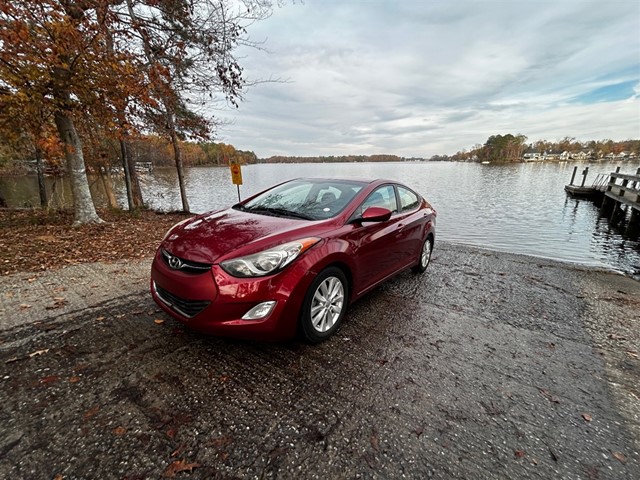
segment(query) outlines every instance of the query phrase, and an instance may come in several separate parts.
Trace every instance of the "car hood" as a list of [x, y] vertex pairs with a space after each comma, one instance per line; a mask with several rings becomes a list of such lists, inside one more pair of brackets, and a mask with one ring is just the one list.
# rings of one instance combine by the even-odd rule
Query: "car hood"
[[[212, 264], [216, 262], [220, 257], [238, 250], [237, 254], [242, 255], [250, 252], [270, 248], [278, 244], [312, 235], [308, 230], [316, 230], [315, 226], [322, 222], [267, 216], [238, 211], [233, 209], [228, 209], [222, 211], [206, 213], [195, 217], [173, 229], [163, 242], [162, 247], [175, 256], [191, 261]], [[298, 237], [294, 232], [300, 233]]]

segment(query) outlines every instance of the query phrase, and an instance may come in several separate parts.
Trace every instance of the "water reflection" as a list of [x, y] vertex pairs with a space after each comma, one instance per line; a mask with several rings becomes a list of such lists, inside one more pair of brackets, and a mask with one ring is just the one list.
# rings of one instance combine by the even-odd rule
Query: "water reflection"
[[[592, 202], [568, 198], [562, 188], [570, 179], [574, 164], [565, 163], [543, 164], [484, 165], [469, 163], [434, 162], [430, 163], [378, 163], [255, 165], [243, 167], [244, 184], [241, 188], [242, 199], [287, 179], [307, 176], [361, 178], [381, 177], [395, 179], [408, 184], [426, 196], [438, 211], [438, 238], [446, 240], [517, 253], [521, 253], [597, 266], [604, 266], [640, 276], [640, 246], [637, 240], [625, 237], [619, 230], [611, 228], [607, 219], [599, 217], [599, 209]], [[232, 183], [228, 167], [189, 168], [185, 174], [189, 200], [193, 212], [202, 212], [229, 206], [237, 201], [236, 187]], [[176, 172], [170, 168], [142, 174], [141, 183], [145, 200], [151, 208], [162, 210], [176, 210], [181, 208]], [[29, 187], [17, 194], [18, 202], [31, 202], [37, 204], [37, 185], [34, 178]], [[591, 166], [590, 182], [596, 174], [612, 172], [618, 164], [598, 163]], [[126, 206], [126, 196], [121, 178], [113, 178], [120, 204]], [[622, 165], [622, 172], [635, 172], [637, 165]], [[6, 179], [0, 179], [0, 190], [7, 196]], [[93, 182], [92, 193], [99, 199], [98, 182]], [[63, 198], [68, 201], [72, 196], [65, 186]]]

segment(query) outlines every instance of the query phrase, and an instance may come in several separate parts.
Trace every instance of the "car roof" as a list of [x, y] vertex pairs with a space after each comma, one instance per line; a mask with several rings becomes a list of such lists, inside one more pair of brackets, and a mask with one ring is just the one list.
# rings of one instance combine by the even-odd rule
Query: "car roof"
[[315, 182], [329, 182], [333, 181], [340, 182], [351, 182], [367, 184], [379, 183], [380, 184], [391, 183], [395, 184], [400, 182], [392, 180], [383, 179], [379, 178], [375, 179], [368, 178], [348, 177], [300, 177], [291, 180], [305, 180]]

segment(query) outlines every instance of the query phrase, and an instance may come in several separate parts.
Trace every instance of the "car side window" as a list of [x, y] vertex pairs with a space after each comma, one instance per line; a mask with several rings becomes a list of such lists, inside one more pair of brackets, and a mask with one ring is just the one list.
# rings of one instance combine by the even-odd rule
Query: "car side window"
[[389, 210], [393, 213], [397, 212], [397, 205], [394, 187], [391, 185], [385, 185], [375, 190], [369, 195], [360, 208], [360, 215], [368, 208], [373, 206], [385, 208]]
[[417, 195], [412, 191], [400, 186], [397, 186], [400, 202], [401, 211], [404, 212], [416, 209], [419, 205], [419, 199]]

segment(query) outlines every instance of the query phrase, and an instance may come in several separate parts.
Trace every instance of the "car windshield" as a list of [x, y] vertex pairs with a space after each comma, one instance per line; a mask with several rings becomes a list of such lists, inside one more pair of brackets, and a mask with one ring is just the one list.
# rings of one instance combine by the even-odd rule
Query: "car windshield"
[[334, 217], [344, 209], [364, 186], [362, 182], [343, 180], [309, 180], [301, 179], [291, 181], [271, 189], [243, 204], [237, 204], [232, 208], [259, 214], [311, 220], [323, 220]]

